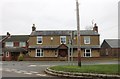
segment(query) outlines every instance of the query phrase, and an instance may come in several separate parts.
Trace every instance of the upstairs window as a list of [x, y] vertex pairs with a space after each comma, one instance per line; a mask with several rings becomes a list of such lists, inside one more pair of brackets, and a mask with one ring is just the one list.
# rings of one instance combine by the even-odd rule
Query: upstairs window
[[60, 36], [60, 43], [62, 44], [66, 44], [66, 36]]
[[37, 39], [37, 44], [42, 44], [43, 43], [42, 36], [38, 36]]
[[20, 42], [20, 47], [26, 47], [26, 42]]
[[13, 47], [13, 42], [6, 42], [5, 45], [7, 47]]
[[85, 36], [84, 39], [84, 44], [90, 44], [90, 36]]

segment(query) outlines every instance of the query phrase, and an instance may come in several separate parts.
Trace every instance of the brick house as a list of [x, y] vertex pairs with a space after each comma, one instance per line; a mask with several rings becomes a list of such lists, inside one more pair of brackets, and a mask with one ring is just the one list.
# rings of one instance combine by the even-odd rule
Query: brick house
[[[77, 58], [78, 55], [77, 50], [77, 31], [75, 30], [43, 30], [39, 31], [41, 30], [36, 30], [36, 28], [34, 24], [32, 28], [32, 33], [30, 34], [29, 41], [29, 51], [28, 53], [30, 57], [28, 60], [62, 60], [60, 59], [65, 60], [67, 60], [68, 56], [69, 53], [70, 57], [72, 57], [73, 55], [74, 59]], [[100, 38], [99, 38], [100, 36], [98, 32], [98, 26], [95, 24], [93, 28], [93, 30], [82, 30], [80, 31], [81, 37], [80, 36], [81, 44], [81, 57], [100, 57], [100, 51], [99, 53], [100, 45]], [[73, 53], [71, 52], [72, 50], [73, 52]], [[72, 43], [72, 45], [70, 44]], [[72, 39], [72, 42], [71, 41]]]
[[101, 49], [100, 56], [103, 57], [116, 57], [120, 56], [119, 52], [120, 50], [120, 39], [105, 39], [101, 45]]
[[[21, 54], [19, 53], [24, 54], [28, 53], [28, 40], [29, 36], [27, 35], [13, 35], [11, 36], [7, 39], [3, 41], [2, 42], [2, 60], [5, 61], [3, 60], [8, 61], [16, 61], [17, 60], [19, 55]], [[6, 36], [1, 37], [3, 38]]]

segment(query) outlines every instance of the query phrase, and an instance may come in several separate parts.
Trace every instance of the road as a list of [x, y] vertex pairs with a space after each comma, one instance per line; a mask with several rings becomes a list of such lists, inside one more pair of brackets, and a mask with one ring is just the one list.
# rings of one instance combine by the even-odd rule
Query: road
[[[45, 73], [44, 70], [48, 67], [58, 65], [66, 65], [70, 64], [66, 61], [4, 61], [0, 64], [2, 67], [0, 70], [1, 72], [2, 70], [2, 75], [3, 79], [5, 77], [23, 77], [27, 78], [34, 77], [32, 78], [38, 77], [36, 78], [44, 77], [48, 79], [47, 77], [51, 78], [53, 79], [54, 77]], [[116, 60], [111, 60], [113, 61], [109, 60], [105, 61], [100, 61], [94, 60], [96, 61], [84, 61], [83, 60], [82, 65], [87, 65], [102, 64], [116, 64], [119, 62]], [[75, 65], [77, 65], [77, 62], [75, 61], [72, 63]], [[64, 79], [62, 78], [56, 78], [59, 79]], [[67, 79], [69, 78], [64, 78]]]

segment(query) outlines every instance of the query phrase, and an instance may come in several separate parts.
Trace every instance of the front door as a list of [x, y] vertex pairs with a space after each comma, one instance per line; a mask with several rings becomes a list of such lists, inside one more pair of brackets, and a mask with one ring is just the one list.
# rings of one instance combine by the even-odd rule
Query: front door
[[67, 57], [68, 53], [69, 52], [65, 49], [60, 49], [58, 55], [60, 57]]
[[20, 53], [18, 52], [13, 52], [11, 53], [12, 57], [12, 61], [17, 61], [18, 59], [18, 57]]

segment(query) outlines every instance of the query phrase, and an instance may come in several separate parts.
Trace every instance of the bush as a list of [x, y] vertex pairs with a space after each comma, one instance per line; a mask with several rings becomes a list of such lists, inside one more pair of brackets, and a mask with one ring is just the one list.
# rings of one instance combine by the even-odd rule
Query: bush
[[18, 58], [18, 61], [23, 61], [24, 59], [24, 58], [23, 54], [20, 54]]

